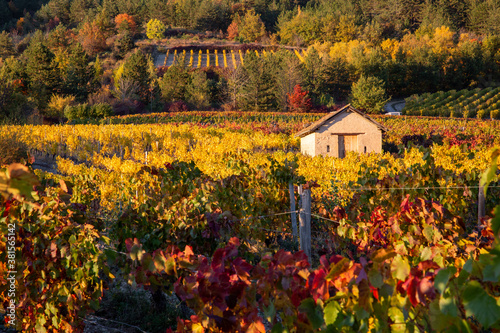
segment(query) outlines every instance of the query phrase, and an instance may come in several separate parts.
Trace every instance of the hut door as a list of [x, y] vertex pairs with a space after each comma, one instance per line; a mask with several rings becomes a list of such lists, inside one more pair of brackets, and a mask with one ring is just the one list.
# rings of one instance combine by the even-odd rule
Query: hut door
[[339, 156], [340, 158], [344, 158], [347, 151], [357, 151], [357, 135], [339, 135], [338, 137], [339, 149]]
[[344, 158], [345, 156], [345, 142], [344, 137], [343, 135], [339, 135], [338, 138], [338, 146], [339, 152], [338, 154], [339, 158]]

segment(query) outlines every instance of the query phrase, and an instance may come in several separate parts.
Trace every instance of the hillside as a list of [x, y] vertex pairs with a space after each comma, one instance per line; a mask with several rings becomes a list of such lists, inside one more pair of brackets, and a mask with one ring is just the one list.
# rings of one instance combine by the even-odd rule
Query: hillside
[[414, 95], [406, 99], [406, 103], [402, 114], [409, 115], [429, 116], [450, 117], [466, 118], [493, 119], [500, 119], [500, 88], [488, 87], [490, 88], [469, 90], [466, 89], [458, 91], [454, 90], [446, 92], [439, 92], [432, 94]]

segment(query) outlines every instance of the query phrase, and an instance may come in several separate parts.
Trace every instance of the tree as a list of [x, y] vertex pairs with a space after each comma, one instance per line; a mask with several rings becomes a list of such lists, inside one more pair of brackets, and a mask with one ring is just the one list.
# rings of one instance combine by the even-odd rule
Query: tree
[[205, 1], [201, 1], [197, 11], [195, 15], [195, 29], [203, 31], [217, 31], [221, 30], [225, 31], [228, 27], [230, 23], [230, 9], [229, 5], [225, 2]]
[[73, 48], [69, 56], [68, 63], [64, 77], [64, 93], [75, 96], [76, 100], [83, 103], [87, 98], [87, 96], [95, 90], [95, 68], [89, 64], [89, 59], [83, 48], [80, 44], [76, 44]]
[[133, 49], [135, 45], [134, 42], [133, 38], [130, 32], [126, 30], [125, 30], [117, 36], [117, 40], [115, 42], [115, 48], [114, 46], [116, 56], [120, 57], [118, 58], [124, 58], [127, 53]]
[[189, 79], [189, 74], [183, 66], [177, 64], [170, 67], [165, 73], [163, 77], [159, 80], [159, 84], [161, 92], [162, 98], [168, 103], [177, 101], [181, 100], [185, 100], [186, 92], [187, 87]]
[[48, 97], [53, 93], [57, 92], [60, 85], [60, 72], [55, 61], [55, 55], [42, 43], [31, 43], [24, 53], [26, 60], [26, 72], [29, 82], [29, 87], [39, 107], [43, 109], [46, 105], [48, 101]]
[[210, 81], [207, 77], [206, 73], [199, 70], [197, 70], [191, 73], [189, 82], [186, 88], [186, 97], [187, 102], [191, 104], [196, 110], [206, 110], [210, 106], [211, 92], [210, 85]]
[[471, 1], [468, 18], [469, 18], [469, 28], [475, 32], [486, 34], [496, 35], [500, 35], [500, 7], [497, 0], [487, 0], [485, 1]]
[[150, 97], [150, 90], [152, 79], [148, 62], [148, 60], [141, 50], [137, 50], [129, 56], [121, 68], [121, 73], [118, 78], [117, 75], [115, 76], [115, 80], [127, 80], [131, 82], [137, 86], [137, 95], [141, 101], [146, 102]]
[[289, 18], [285, 16], [281, 17], [278, 21], [278, 33], [283, 43], [296, 46], [301, 46], [304, 44], [311, 44], [317, 41], [321, 41], [324, 37], [325, 33], [327, 35], [334, 32], [333, 28], [337, 25], [332, 15], [328, 15], [325, 20], [321, 15], [316, 15], [315, 13], [303, 12], [299, 11], [295, 16]]
[[303, 78], [301, 65], [300, 61], [295, 54], [287, 51], [280, 51], [271, 56], [279, 58], [279, 65], [275, 73], [275, 80], [276, 84], [275, 87], [276, 97], [279, 109], [285, 111], [288, 107], [288, 95], [292, 93], [296, 85], [302, 84]]
[[239, 66], [235, 69], [230, 69], [224, 73], [224, 77], [225, 83], [223, 93], [225, 100], [231, 110], [237, 110], [241, 104], [242, 94], [242, 88], [247, 84], [248, 78], [245, 73], [242, 66]]
[[381, 113], [384, 106], [389, 100], [386, 96], [385, 85], [382, 80], [372, 76], [364, 77], [366, 76], [361, 76], [357, 82], [353, 84], [352, 89], [351, 103], [353, 107], [361, 109], [368, 113], [372, 114]]
[[106, 49], [106, 38], [104, 30], [99, 26], [98, 22], [94, 20], [95, 21], [89, 22], [85, 22], [81, 28], [78, 33], [78, 38], [80, 42], [85, 50], [89, 55], [94, 56]]
[[260, 40], [266, 33], [264, 24], [260, 18], [260, 15], [255, 13], [255, 9], [249, 9], [246, 13], [242, 20], [240, 25], [238, 27], [238, 36], [246, 41], [253, 42]]
[[60, 49], [67, 49], [71, 42], [70, 34], [72, 33], [62, 24], [59, 24], [55, 29], [51, 30], [48, 36], [47, 41], [47, 46], [53, 51]]
[[239, 22], [239, 15], [238, 17], [237, 16], [238, 20], [236, 18], [232, 21], [227, 30], [228, 38], [230, 40], [234, 40], [237, 36], [238, 38], [238, 27], [240, 23]]
[[147, 31], [146, 33], [148, 38], [156, 41], [164, 38], [164, 34], [166, 29], [165, 25], [160, 21], [157, 19], [151, 19], [147, 24]]
[[269, 56], [264, 58], [259, 58], [253, 51], [245, 57], [244, 66], [244, 72], [247, 78], [245, 85], [241, 88], [241, 98], [242, 108], [249, 110], [260, 111], [265, 111], [276, 108], [277, 103], [276, 96], [276, 92], [275, 75], [272, 70], [278, 67], [278, 63], [274, 57]]
[[135, 32], [136, 28], [136, 24], [132, 16], [129, 15], [125, 13], [116, 16], [114, 20], [116, 27], [117, 30], [121, 32], [126, 31], [133, 34]]
[[288, 104], [291, 112], [308, 112], [312, 107], [311, 99], [308, 95], [308, 91], [303, 91], [299, 84], [294, 87], [293, 93], [288, 94]]
[[303, 82], [302, 87], [309, 92], [314, 104], [318, 104], [319, 101], [322, 95], [331, 92], [327, 89], [328, 87], [329, 79], [326, 73], [327, 69], [325, 65], [325, 61], [321, 58], [319, 54], [315, 48], [310, 48], [307, 53], [307, 55], [304, 60], [303, 68], [304, 78]]
[[0, 58], [4, 58], [4, 59], [15, 54], [14, 48], [13, 44], [12, 39], [6, 31], [0, 33]]

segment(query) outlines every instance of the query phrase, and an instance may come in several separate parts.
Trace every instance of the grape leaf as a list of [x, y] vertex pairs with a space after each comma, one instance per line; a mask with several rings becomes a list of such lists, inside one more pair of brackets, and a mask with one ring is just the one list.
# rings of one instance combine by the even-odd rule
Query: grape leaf
[[300, 311], [305, 313], [308, 319], [312, 325], [314, 329], [318, 329], [322, 326], [324, 322], [323, 318], [323, 314], [320, 306], [317, 306], [315, 301], [311, 298], [308, 298], [303, 300], [299, 306]]
[[466, 310], [466, 316], [474, 316], [485, 328], [489, 328], [495, 323], [500, 320], [500, 308], [495, 299], [487, 293], [477, 281], [470, 281], [462, 294], [464, 307]]
[[446, 287], [451, 276], [455, 274], [457, 268], [453, 267], [446, 267], [448, 268], [440, 269], [436, 276], [434, 280], [434, 286], [438, 292], [442, 295], [445, 291]]

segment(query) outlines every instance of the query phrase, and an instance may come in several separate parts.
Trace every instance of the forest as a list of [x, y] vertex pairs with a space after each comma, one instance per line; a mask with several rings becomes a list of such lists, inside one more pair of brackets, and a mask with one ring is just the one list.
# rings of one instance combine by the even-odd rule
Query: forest
[[[180, 0], [167, 2], [156, 0], [101, 1], [97, 0], [52, 0], [48, 1], [13, 1], [0, 3], [0, 117], [2, 123], [55, 123], [78, 118], [101, 118], [113, 114], [118, 115], [149, 112], [203, 110], [300, 111], [326, 111], [349, 102], [368, 112], [377, 113], [381, 111], [380, 105], [392, 98], [405, 98], [413, 94], [452, 90], [494, 87], [500, 79], [498, 63], [500, 59], [500, 7], [496, 1], [395, 1], [361, 1], [347, 0], [325, 1], [257, 1], [247, 2]], [[265, 57], [250, 53], [244, 63], [236, 69], [219, 67], [188, 68], [179, 63], [166, 67], [154, 67], [154, 58], [166, 50], [201, 50], [200, 45], [207, 45], [213, 50], [268, 50]], [[304, 55], [299, 57], [285, 47], [297, 47]]]

